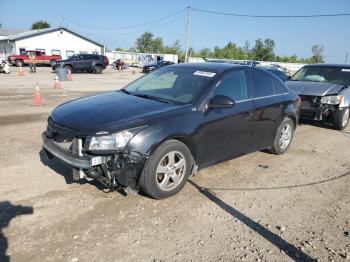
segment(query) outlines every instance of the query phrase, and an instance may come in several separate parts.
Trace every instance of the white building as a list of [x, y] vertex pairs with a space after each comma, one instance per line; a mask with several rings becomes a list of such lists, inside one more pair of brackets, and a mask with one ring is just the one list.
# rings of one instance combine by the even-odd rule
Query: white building
[[88, 38], [78, 34], [69, 29], [62, 27], [58, 28], [50, 28], [20, 32], [17, 30], [0, 29], [0, 57], [5, 58], [12, 54], [19, 54], [25, 50], [39, 50], [44, 52], [48, 55], [61, 55], [63, 60], [64, 59], [74, 54], [87, 53], [104, 54], [104, 46]]

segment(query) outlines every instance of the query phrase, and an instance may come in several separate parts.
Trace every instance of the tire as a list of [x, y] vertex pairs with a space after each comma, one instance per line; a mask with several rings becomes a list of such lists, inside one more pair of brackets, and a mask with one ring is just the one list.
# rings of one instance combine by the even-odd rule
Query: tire
[[102, 70], [102, 66], [98, 65], [95, 65], [93, 68], [95, 69], [93, 70], [95, 74], [101, 74], [103, 69]]
[[285, 153], [288, 149], [293, 139], [294, 131], [295, 130], [294, 123], [290, 118], [286, 117], [281, 123], [277, 131], [275, 138], [274, 143], [272, 147], [268, 149], [268, 151], [277, 155], [279, 155]]
[[[168, 140], [159, 146], [148, 159], [142, 171], [139, 182], [141, 190], [148, 195], [156, 199], [163, 199], [176, 194], [183, 188], [191, 171], [194, 161], [192, 155], [186, 145], [176, 140]], [[161, 171], [167, 172], [165, 174]]]
[[23, 67], [24, 63], [22, 60], [16, 60], [15, 62], [16, 66], [21, 67]]
[[349, 107], [345, 108], [344, 108], [341, 110], [338, 109], [334, 114], [333, 119], [333, 125], [334, 129], [338, 130], [342, 130], [345, 129], [349, 122], [349, 117], [350, 111]]

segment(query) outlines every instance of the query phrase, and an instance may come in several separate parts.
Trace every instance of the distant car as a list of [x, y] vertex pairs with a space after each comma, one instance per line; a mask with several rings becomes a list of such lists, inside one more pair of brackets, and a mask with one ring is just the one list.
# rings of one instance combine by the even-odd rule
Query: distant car
[[167, 61], [158, 61], [156, 62], [155, 63], [143, 66], [143, 68], [142, 72], [144, 73], [148, 73], [152, 71], [160, 68], [166, 66], [175, 64], [173, 62]]
[[286, 82], [287, 86], [301, 97], [301, 118], [323, 121], [331, 121], [335, 129], [341, 130], [345, 128], [349, 121], [350, 93], [350, 65], [334, 64], [315, 64], [304, 66], [291, 77], [291, 81]]
[[283, 72], [287, 75], [289, 75], [290, 71], [286, 68], [281, 66], [282, 65], [276, 64], [271, 64], [272, 67], [274, 67], [279, 70]]
[[130, 66], [123, 61], [124, 60], [118, 59], [114, 61], [113, 60], [112, 67], [113, 65], [113, 69], [118, 70], [118, 69], [123, 70], [130, 68], [128, 67]]
[[47, 129], [42, 135], [44, 148], [49, 158], [56, 157], [72, 167], [75, 181], [81, 178], [94, 179], [113, 189], [118, 188], [130, 188], [134, 190], [140, 190], [157, 199], [166, 198], [179, 192], [185, 184], [190, 174], [195, 174], [197, 170], [238, 156], [265, 149], [277, 154], [286, 153], [292, 141], [294, 132], [297, 125], [300, 98], [286, 87], [277, 77], [255, 67], [218, 63], [186, 63], [163, 67], [132, 82], [121, 90], [99, 94], [67, 102], [54, 109], [49, 118]]
[[19, 67], [24, 65], [29, 64], [29, 54], [34, 54], [36, 59], [36, 64], [39, 65], [47, 65], [52, 66], [52, 63], [58, 60], [60, 60], [63, 58], [59, 55], [52, 55], [50, 56], [45, 54], [44, 52], [35, 50], [25, 50], [19, 55], [10, 55], [8, 58], [8, 62]]
[[270, 66], [257, 66], [257, 68], [259, 68], [263, 70], [267, 71], [275, 75], [279, 78], [284, 82], [287, 81], [288, 77], [289, 76], [282, 71], [277, 69], [277, 68]]
[[72, 56], [71, 56], [65, 60], [61, 60], [53, 62], [52, 64], [52, 68], [54, 71], [59, 67], [64, 67], [72, 72], [81, 72], [85, 71], [87, 72], [102, 73], [103, 69], [107, 69], [106, 68], [109, 63], [109, 59], [105, 56], [93, 54], [77, 54]]

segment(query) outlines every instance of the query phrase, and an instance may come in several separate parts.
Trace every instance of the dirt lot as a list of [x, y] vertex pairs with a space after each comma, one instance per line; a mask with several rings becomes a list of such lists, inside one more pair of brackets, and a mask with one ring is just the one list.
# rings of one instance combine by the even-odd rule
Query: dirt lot
[[[342, 133], [322, 126], [305, 123], [299, 126], [289, 152], [281, 156], [259, 152], [235, 159], [200, 171], [177, 196], [161, 201], [153, 200], [141, 195], [123, 195], [116, 192], [105, 194], [98, 185], [93, 183], [76, 184], [72, 182], [70, 170], [56, 162], [49, 162], [40, 154], [42, 133], [46, 126], [46, 119], [53, 108], [64, 101], [97, 92], [117, 89], [139, 76], [128, 71], [122, 73], [109, 69], [101, 75], [87, 74], [73, 74], [74, 82], [62, 82], [63, 90], [52, 89], [54, 76], [48, 68], [40, 67], [37, 74], [28, 74], [24, 77], [17, 76], [17, 69], [12, 67], [12, 75], [0, 75], [0, 128], [1, 132], [0, 163], [0, 261], [5, 254], [13, 261], [229, 261], [350, 261], [350, 127]], [[45, 105], [38, 108], [31, 105], [36, 81], [40, 85]]]

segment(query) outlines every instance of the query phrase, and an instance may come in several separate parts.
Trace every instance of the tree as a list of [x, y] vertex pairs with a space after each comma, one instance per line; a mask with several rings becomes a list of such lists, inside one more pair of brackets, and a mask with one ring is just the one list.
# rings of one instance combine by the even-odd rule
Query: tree
[[124, 49], [120, 47], [118, 47], [114, 49], [116, 50], [114, 51], [124, 51]]
[[211, 56], [211, 50], [208, 48], [204, 48], [199, 51], [199, 56], [203, 58], [207, 58]]
[[50, 28], [50, 24], [47, 21], [41, 20], [34, 22], [31, 27], [31, 30], [35, 30], [47, 28]]
[[255, 45], [252, 49], [251, 51], [252, 59], [256, 60], [263, 61], [273, 60], [275, 55], [274, 54], [275, 43], [273, 39], [268, 38], [263, 41], [260, 38], [255, 41]]
[[323, 53], [323, 46], [321, 45], [313, 45], [311, 49], [313, 54], [313, 56], [311, 58], [311, 63], [320, 63], [324, 62], [323, 59], [324, 58]]

